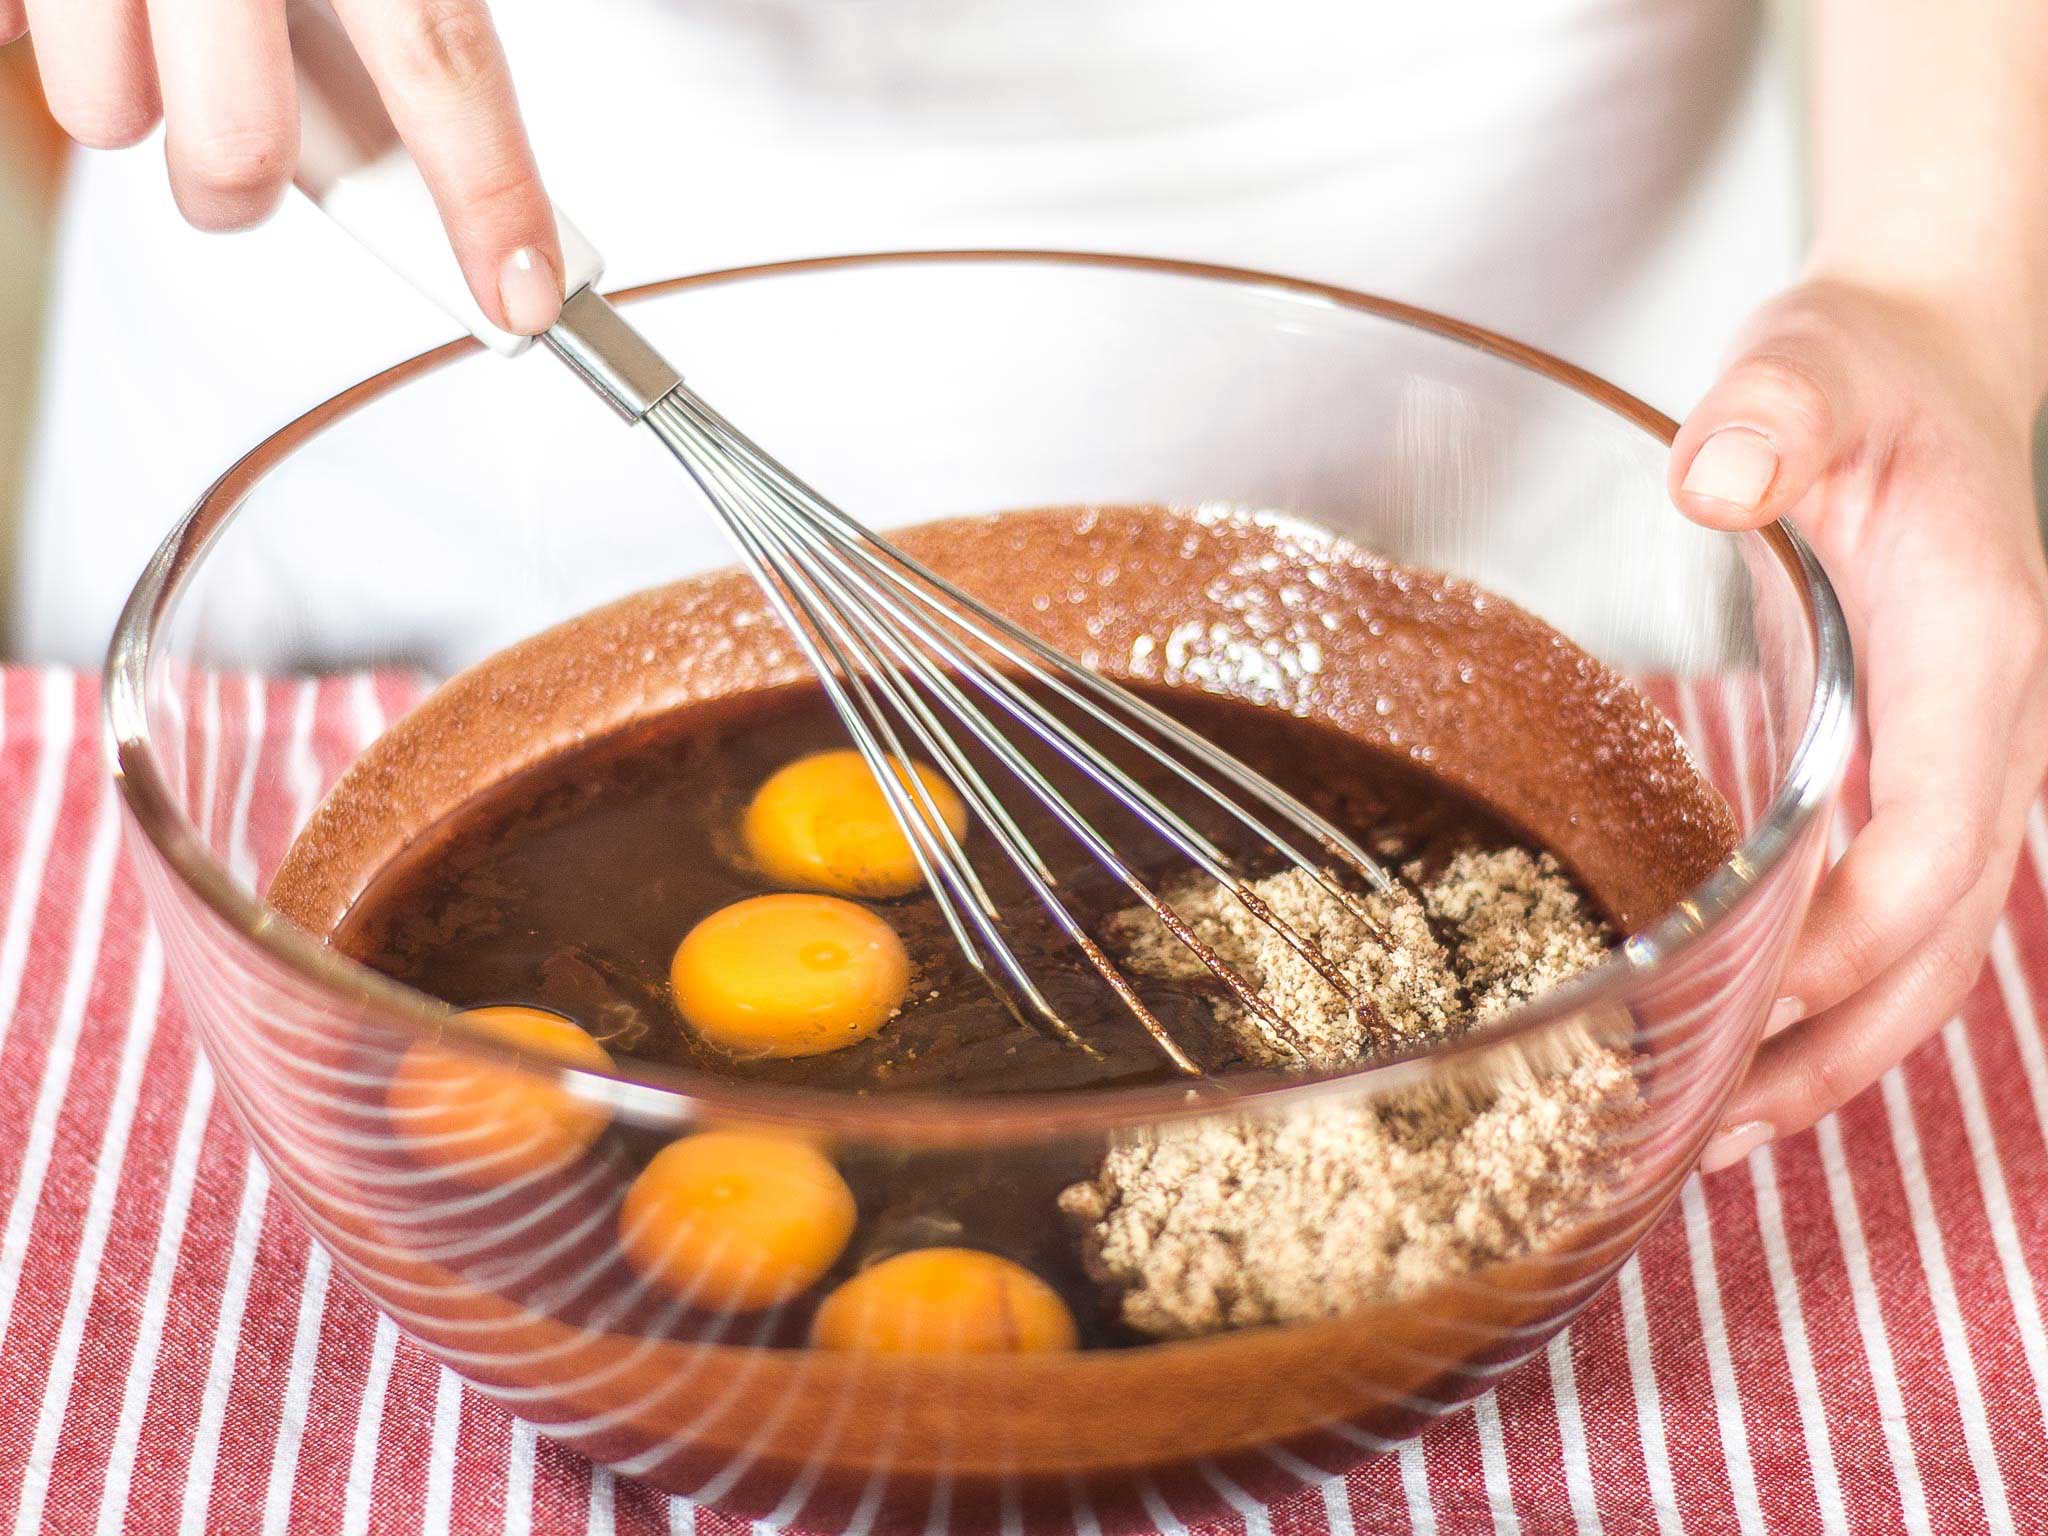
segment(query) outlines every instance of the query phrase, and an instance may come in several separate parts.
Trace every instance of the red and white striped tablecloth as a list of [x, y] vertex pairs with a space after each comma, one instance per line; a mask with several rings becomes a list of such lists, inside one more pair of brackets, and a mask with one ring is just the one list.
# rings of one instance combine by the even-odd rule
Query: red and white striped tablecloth
[[[122, 858], [91, 681], [59, 670], [0, 673], [0, 1525], [71, 1532], [727, 1532], [744, 1524], [613, 1477], [547, 1444], [411, 1347], [328, 1263], [270, 1192], [225, 1115], [165, 984], [162, 957]], [[1900, 1069], [1821, 1127], [1695, 1182], [1610, 1290], [1542, 1357], [1402, 1450], [1269, 1509], [1247, 1504], [1226, 1526], [1248, 1535], [1713, 1532], [2048, 1532], [2048, 1063], [2036, 1002], [2048, 993], [2048, 819], [2037, 802], [2015, 888], [1984, 976], [1957, 1017]], [[221, 682], [206, 702], [256, 725], [282, 774], [224, 765], [206, 786], [260, 870], [274, 863], [296, 815], [400, 699], [360, 679]]]

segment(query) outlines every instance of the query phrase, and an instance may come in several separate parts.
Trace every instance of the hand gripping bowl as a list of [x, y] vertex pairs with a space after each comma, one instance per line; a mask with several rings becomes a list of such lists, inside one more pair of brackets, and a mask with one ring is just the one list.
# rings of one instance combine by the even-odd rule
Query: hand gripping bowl
[[[426, 1348], [546, 1433], [620, 1470], [731, 1511], [825, 1528], [870, 1522], [991, 1527], [1022, 1514], [1130, 1527], [1160, 1498], [1185, 1519], [1237, 1488], [1275, 1496], [1313, 1469], [1336, 1472], [1473, 1395], [1538, 1347], [1602, 1286], [1672, 1199], [1754, 1049], [1788, 946], [1809, 901], [1850, 736], [1851, 664], [1841, 611], [1813, 556], [1788, 528], [1725, 536], [1684, 525], [1662, 492], [1670, 421], [1581, 371], [1496, 336], [1376, 298], [1247, 272], [1125, 258], [979, 251], [820, 260], [681, 279], [630, 293], [636, 318], [725, 412], [854, 513], [889, 528], [962, 512], [1042, 505], [1223, 503], [1286, 513], [1412, 568], [1467, 577], [1523, 606], [1660, 701], [1733, 816], [1740, 846], [1592, 972], [1459, 1042], [1324, 1080], [1259, 1087], [1226, 1112], [1286, 1120], [1509, 1069], [1590, 1030], [1629, 1042], [1638, 1098], [1613, 1196], [1531, 1254], [1334, 1318], [1112, 1349], [1036, 1355], [833, 1354], [767, 1339], [756, 1316], [675, 1318], [647, 1301], [612, 1248], [610, 1216], [639, 1148], [709, 1123], [792, 1125], [834, 1157], [879, 1167], [960, 1158], [999, 1188], [1008, 1171], [1091, 1157], [1139, 1129], [1224, 1111], [1161, 1087], [992, 1100], [831, 1098], [658, 1070], [576, 1071], [471, 1033], [436, 1003], [350, 963], [261, 900], [287, 842], [396, 704], [508, 644], [627, 594], [730, 563], [672, 463], [542, 366], [509, 367], [462, 341], [402, 364], [323, 403], [233, 465], [164, 543], [125, 610], [107, 664], [107, 705], [134, 848], [177, 987], [227, 1100], [283, 1193], [344, 1270]], [[427, 1176], [395, 1146], [383, 1096], [396, 1061], [420, 1037], [545, 1076], [612, 1127], [573, 1168], [480, 1190]], [[651, 643], [638, 669], [566, 668], [550, 690], [495, 689], [493, 710], [391, 781], [399, 837], [499, 770], [661, 705], [667, 658]], [[1601, 831], [1610, 806], [1562, 809], [1533, 829], [1561, 851]], [[1447, 762], [1487, 745], [1435, 739], [1425, 710], [1396, 713], [1417, 756]], [[733, 635], [684, 627], [668, 638], [682, 661], [733, 644]], [[279, 690], [258, 672], [336, 673], [327, 683]], [[1260, 665], [1206, 679], [1258, 697]], [[291, 825], [251, 826], [250, 805], [292, 806]]]

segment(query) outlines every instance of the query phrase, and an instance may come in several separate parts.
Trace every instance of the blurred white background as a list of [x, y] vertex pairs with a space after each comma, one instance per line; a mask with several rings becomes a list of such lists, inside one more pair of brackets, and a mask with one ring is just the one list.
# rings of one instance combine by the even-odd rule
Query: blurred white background
[[[43, 113], [29, 48], [19, 43], [0, 49], [0, 605], [7, 603], [21, 546], [18, 517], [27, 436], [38, 376], [53, 216], [65, 177], [78, 152], [68, 149]], [[1787, 71], [1793, 68], [1788, 38], [1796, 35], [1796, 0], [1781, 0], [1767, 7]], [[1511, 317], [1486, 315], [1473, 317], [1543, 339], [1532, 319], [1519, 327]], [[2048, 416], [2037, 435], [2037, 463], [2048, 466]], [[15, 632], [12, 616], [0, 606], [0, 637]], [[1611, 371], [1619, 359], [1585, 357], [1576, 359]], [[1666, 410], [1681, 411], [1689, 401], [1658, 398], [1653, 402]], [[154, 147], [144, 146], [126, 153], [154, 159]], [[1614, 338], [1607, 348], [1626, 355], [1624, 339]], [[1784, 146], [1785, 155], [1796, 158], [1800, 147], [1793, 141]], [[1623, 366], [1619, 382], [1640, 387]], [[168, 504], [161, 515], [167, 524], [178, 508]], [[118, 367], [118, 358], [93, 363]], [[2048, 516], [2048, 494], [2042, 495], [2044, 516]], [[627, 271], [621, 277], [650, 275]]]

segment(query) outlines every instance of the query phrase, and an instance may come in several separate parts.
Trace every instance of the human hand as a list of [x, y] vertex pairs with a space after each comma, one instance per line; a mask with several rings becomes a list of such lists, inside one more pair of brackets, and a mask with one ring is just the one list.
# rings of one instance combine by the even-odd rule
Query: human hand
[[[51, 114], [68, 135], [89, 148], [119, 148], [138, 142], [162, 115], [171, 188], [187, 221], [208, 231], [246, 227], [268, 216], [294, 172], [298, 147], [298, 116], [285, 0], [0, 0], [0, 44], [30, 33]], [[506, 330], [535, 335], [553, 323], [562, 303], [562, 259], [552, 213], [517, 108], [512, 82], [484, 0], [334, 0], [334, 7], [432, 192], [467, 282], [486, 316]]]
[[1784, 294], [1752, 319], [1734, 361], [1677, 434], [1670, 464], [1671, 495], [1685, 514], [1708, 526], [1745, 529], [1788, 515], [1815, 545], [1848, 610], [1870, 736], [1870, 820], [1823, 881], [1788, 965], [1764, 1044], [1700, 1162], [1707, 1171], [1737, 1161], [1762, 1141], [1800, 1131], [1862, 1090], [1947, 1020], [1974, 983], [2013, 876], [2026, 815], [2048, 768], [2048, 577], [2031, 494], [2029, 432], [2038, 390], [2027, 359], [1992, 328], [1977, 332], [1948, 305], [1822, 276]]

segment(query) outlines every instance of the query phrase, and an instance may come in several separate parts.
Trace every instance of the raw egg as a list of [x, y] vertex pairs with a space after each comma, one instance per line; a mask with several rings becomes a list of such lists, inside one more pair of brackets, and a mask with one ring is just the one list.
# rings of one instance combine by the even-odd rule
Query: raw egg
[[957, 1247], [935, 1247], [899, 1253], [846, 1280], [820, 1305], [811, 1329], [812, 1344], [823, 1349], [900, 1354], [1013, 1353], [1069, 1350], [1077, 1346], [1078, 1333], [1068, 1308], [1053, 1288], [1026, 1268], [995, 1254]]
[[[880, 783], [859, 751], [837, 750], [808, 755], [784, 766], [761, 785], [747, 808], [741, 829], [746, 847], [762, 871], [776, 883], [867, 897], [901, 896], [917, 889], [923, 880], [909, 841], [898, 824]], [[912, 773], [930, 795], [932, 804], [956, 839], [966, 832], [967, 814], [960, 797], [936, 771], [921, 762], [908, 767], [891, 757], [890, 766], [910, 796], [913, 809], [923, 810], [912, 784]]]
[[839, 1049], [866, 1038], [884, 1025], [903, 1001], [911, 969], [903, 945], [888, 923], [863, 907], [835, 897], [805, 894], [772, 894], [745, 899], [717, 911], [694, 926], [675, 951], [671, 967], [671, 988], [681, 1016], [705, 1039], [736, 1054], [795, 1058]]
[[[580, 1154], [604, 1128], [608, 1117], [578, 1102], [552, 1082], [518, 1069], [488, 1062], [436, 1041], [421, 1041], [406, 1050], [386, 1091], [387, 1113], [412, 1158], [473, 1185], [492, 1186], [559, 1166]], [[520, 1005], [472, 1009], [459, 1016], [474, 1026], [501, 1039], [576, 1066], [610, 1067], [611, 1057], [589, 1034], [570, 1020], [544, 1010]]]
[[634, 1267], [680, 1299], [709, 1310], [748, 1311], [781, 1303], [809, 1287], [833, 1265], [853, 1231], [857, 1212], [853, 1196], [832, 1162], [807, 1141], [757, 1132], [711, 1131], [676, 1141], [656, 1156], [630, 1187], [620, 1211], [621, 1244]]

